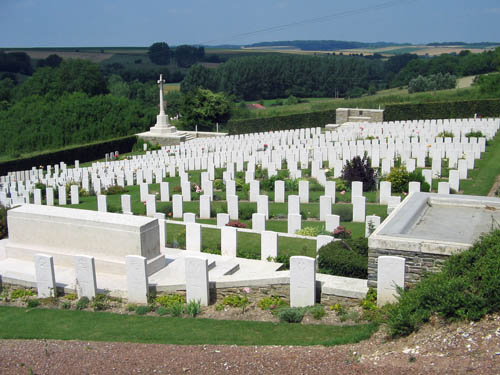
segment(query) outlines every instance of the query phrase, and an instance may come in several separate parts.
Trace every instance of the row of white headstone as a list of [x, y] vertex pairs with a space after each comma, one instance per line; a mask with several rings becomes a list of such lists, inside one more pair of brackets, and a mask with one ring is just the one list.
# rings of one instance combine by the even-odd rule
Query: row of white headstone
[[[290, 260], [290, 307], [300, 307], [313, 306], [316, 302], [316, 259], [302, 256], [292, 256]], [[208, 262], [207, 258], [185, 257], [186, 298], [187, 302], [193, 301], [198, 302], [203, 306], [207, 306], [210, 301]], [[405, 258], [383, 257], [378, 258], [378, 305], [393, 301], [397, 292], [395, 288], [404, 286]], [[144, 304], [148, 303], [149, 286], [145, 257], [131, 255], [126, 257], [127, 298], [129, 303], [140, 303]], [[91, 299], [97, 296], [97, 285], [94, 258], [86, 256], [76, 256], [75, 261], [76, 291], [79, 298], [86, 297]], [[56, 284], [53, 257], [37, 253], [34, 258], [35, 262], [36, 278], [38, 297], [43, 298], [56, 296], [57, 285]]]

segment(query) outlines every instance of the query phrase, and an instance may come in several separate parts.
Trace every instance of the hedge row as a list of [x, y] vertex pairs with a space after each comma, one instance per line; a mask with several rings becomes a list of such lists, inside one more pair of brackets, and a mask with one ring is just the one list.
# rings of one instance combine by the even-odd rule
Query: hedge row
[[325, 111], [321, 111], [283, 116], [264, 118], [240, 120], [230, 120], [226, 125], [226, 130], [230, 135], [272, 131], [277, 131], [289, 129], [323, 127], [327, 124], [334, 124], [336, 120], [336, 110], [329, 110]]
[[0, 175], [5, 175], [10, 171], [30, 170], [34, 166], [42, 166], [58, 164], [61, 161], [67, 164], [73, 164], [75, 160], [79, 160], [81, 163], [95, 160], [103, 158], [106, 153], [115, 152], [126, 153], [131, 151], [133, 146], [137, 141], [137, 137], [133, 135], [125, 137], [113, 139], [101, 142], [71, 147], [59, 150], [35, 155], [30, 157], [2, 162], [0, 162]]
[[441, 119], [464, 118], [473, 118], [475, 114], [482, 117], [496, 117], [500, 116], [500, 99], [488, 99], [486, 100], [475, 100], [447, 102], [426, 103], [414, 104], [389, 104], [385, 106], [384, 117], [384, 121], [412, 120], [425, 119]]

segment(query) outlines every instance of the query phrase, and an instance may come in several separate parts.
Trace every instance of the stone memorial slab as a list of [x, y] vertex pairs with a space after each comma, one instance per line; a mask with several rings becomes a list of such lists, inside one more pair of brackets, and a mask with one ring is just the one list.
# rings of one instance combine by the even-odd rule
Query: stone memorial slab
[[320, 199], [320, 221], [325, 221], [327, 215], [331, 215], [332, 211], [332, 200], [330, 196], [321, 196]]
[[228, 211], [230, 218], [230, 220], [238, 220], [239, 215], [238, 200], [238, 196], [234, 195], [227, 197], [227, 203]]
[[265, 214], [257, 213], [253, 213], [252, 216], [252, 230], [260, 232], [264, 231], [266, 226], [266, 216]]
[[229, 214], [225, 213], [218, 213], [217, 216], [217, 227], [224, 227], [230, 220]]
[[333, 232], [340, 224], [340, 216], [338, 215], [327, 215], [325, 219], [325, 227], [326, 231], [331, 232]]
[[107, 212], [107, 196], [105, 195], [98, 195], [97, 198], [98, 211], [101, 212]]
[[66, 193], [66, 187], [64, 186], [59, 186], [58, 189], [58, 203], [60, 206], [65, 205], [67, 204]]
[[277, 203], [284, 203], [285, 201], [285, 182], [280, 180], [276, 180], [275, 182], [274, 191], [274, 202]]
[[301, 229], [301, 215], [299, 214], [288, 214], [288, 231], [286, 231], [290, 234], [294, 234], [299, 230]]
[[320, 235], [316, 237], [316, 252], [318, 252], [320, 248], [334, 241], [336, 239], [332, 236], [326, 235]]
[[146, 197], [146, 216], [150, 217], [154, 217], [156, 213], [156, 195], [152, 194], [148, 194]]
[[183, 216], [183, 199], [182, 195], [176, 194], [172, 195], [173, 204], [172, 208], [173, 212], [173, 218], [182, 218]]
[[288, 198], [288, 214], [300, 214], [300, 200], [299, 196], [295, 195], [289, 195]]
[[300, 203], [309, 203], [309, 181], [306, 181], [302, 180], [300, 181], [299, 182], [299, 195]]
[[352, 198], [353, 206], [353, 217], [352, 221], [355, 222], [365, 222], [366, 202], [366, 198], [362, 196], [362, 197], [357, 196], [359, 197], [354, 197]]
[[71, 197], [71, 204], [74, 205], [78, 205], [79, 203], [79, 189], [78, 185], [71, 185], [71, 191], [70, 189]]
[[54, 192], [53, 188], [49, 187], [47, 187], [46, 190], [46, 204], [49, 206], [53, 206], [54, 204]]
[[160, 185], [160, 201], [162, 202], [166, 202], [170, 201], [169, 183], [167, 182], [161, 182]]
[[200, 198], [200, 219], [210, 219], [211, 203], [210, 196], [206, 195], [201, 195]]

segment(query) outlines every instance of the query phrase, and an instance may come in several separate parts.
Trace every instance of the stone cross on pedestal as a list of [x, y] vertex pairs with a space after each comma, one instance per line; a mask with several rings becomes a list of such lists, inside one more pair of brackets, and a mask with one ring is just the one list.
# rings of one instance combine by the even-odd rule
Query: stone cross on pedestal
[[164, 106], [164, 96], [163, 85], [165, 82], [165, 81], [162, 74], [160, 74], [160, 79], [156, 82], [159, 84], [160, 90], [160, 94], [159, 92], [160, 98], [160, 115], [165, 115]]

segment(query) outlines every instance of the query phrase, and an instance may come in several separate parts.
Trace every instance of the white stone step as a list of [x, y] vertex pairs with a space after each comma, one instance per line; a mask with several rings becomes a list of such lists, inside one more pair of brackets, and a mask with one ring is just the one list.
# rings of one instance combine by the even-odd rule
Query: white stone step
[[216, 267], [209, 272], [209, 276], [210, 280], [215, 280], [219, 278], [227, 275], [231, 275], [238, 271], [240, 267], [238, 262], [232, 261], [228, 261], [226, 262], [222, 262], [217, 264]]

